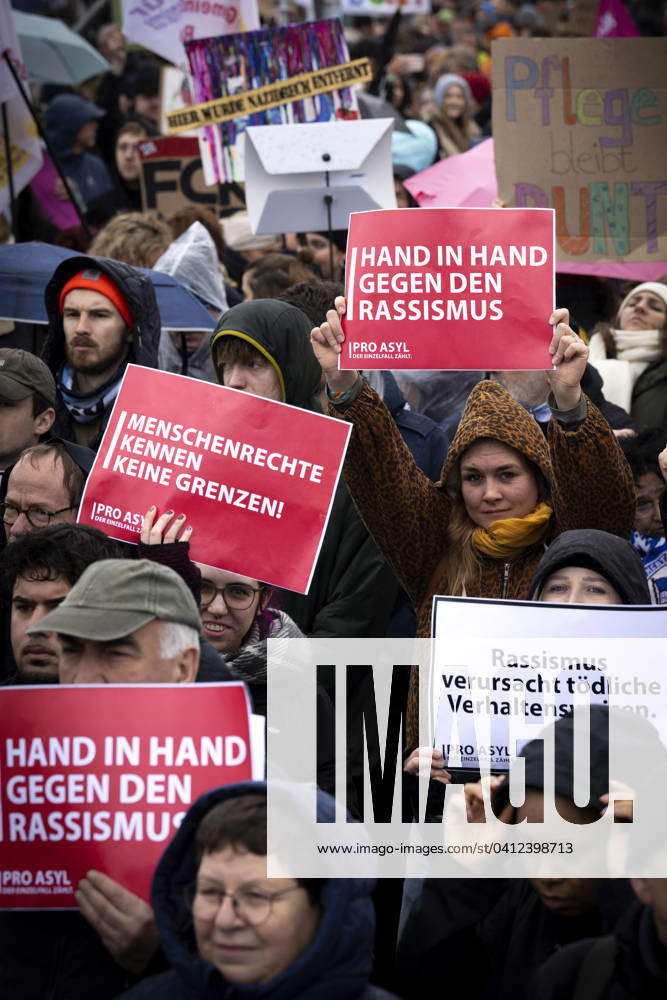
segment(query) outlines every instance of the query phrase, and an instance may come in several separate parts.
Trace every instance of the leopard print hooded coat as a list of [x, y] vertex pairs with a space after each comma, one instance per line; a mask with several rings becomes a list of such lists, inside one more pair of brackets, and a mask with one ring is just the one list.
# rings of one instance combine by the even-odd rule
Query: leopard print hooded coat
[[[467, 597], [527, 599], [531, 579], [547, 544], [563, 531], [580, 528], [596, 528], [627, 538], [632, 530], [634, 511], [634, 487], [631, 472], [607, 421], [585, 396], [585, 418], [577, 424], [563, 424], [552, 418], [546, 439], [535, 420], [497, 381], [484, 380], [472, 389], [438, 483], [431, 482], [417, 467], [383, 403], [367, 384], [348, 407], [331, 407], [329, 412], [354, 424], [344, 469], [347, 485], [368, 528], [409, 595], [417, 613], [419, 636], [430, 636], [432, 597], [445, 591], [443, 557], [448, 544], [448, 524], [452, 509], [452, 481], [456, 481], [460, 457], [475, 441], [490, 437], [518, 450], [539, 469], [547, 483], [553, 513], [544, 542], [529, 547], [508, 563], [478, 554], [479, 570], [476, 582], [467, 588]], [[416, 743], [416, 685], [411, 683], [408, 717], [409, 740]]]

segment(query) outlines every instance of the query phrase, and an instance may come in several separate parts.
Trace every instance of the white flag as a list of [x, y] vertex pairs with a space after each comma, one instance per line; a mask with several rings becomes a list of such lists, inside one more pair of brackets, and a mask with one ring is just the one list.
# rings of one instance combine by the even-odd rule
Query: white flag
[[123, 32], [127, 39], [152, 51], [185, 71], [190, 70], [184, 47], [185, 41], [255, 30], [260, 27], [257, 0], [231, 0], [225, 3], [214, 0], [122, 0], [123, 20]]
[[[16, 194], [26, 186], [42, 166], [42, 153], [36, 126], [20, 94], [6, 62], [3, 57], [0, 61], [0, 101], [5, 107], [7, 119], [14, 190]], [[25, 93], [29, 95], [28, 79], [18, 41], [9, 0], [0, 0], [0, 50], [8, 50], [13, 64], [22, 82]], [[8, 164], [6, 158], [3, 128], [3, 140], [0, 144], [0, 212], [7, 214], [10, 197]]]

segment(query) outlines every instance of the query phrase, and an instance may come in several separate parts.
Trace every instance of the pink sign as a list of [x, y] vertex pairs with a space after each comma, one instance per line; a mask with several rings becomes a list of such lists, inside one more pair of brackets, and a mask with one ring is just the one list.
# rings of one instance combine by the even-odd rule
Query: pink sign
[[640, 37], [640, 33], [637, 29], [633, 20], [621, 0], [601, 0], [598, 12], [597, 20], [593, 36], [599, 38], [628, 37]]
[[554, 306], [554, 212], [550, 209], [405, 209], [351, 214], [346, 261], [347, 314], [344, 321], [346, 337], [340, 359], [340, 369], [505, 370], [543, 370], [552, 366], [548, 349], [552, 331], [547, 322]]
[[351, 428], [342, 421], [253, 395], [174, 374], [128, 365], [80, 506], [79, 521], [97, 527], [113, 538], [136, 544], [143, 514], [154, 503], [161, 512], [184, 513], [193, 528], [190, 550], [193, 560], [274, 585], [307, 594], [332, 504]]
[[234, 684], [7, 687], [0, 690], [0, 840], [3, 846], [0, 867], [0, 909], [77, 909], [74, 894], [79, 882], [90, 869], [101, 871], [147, 901], [154, 868], [192, 801], [215, 787], [252, 779], [249, 709], [244, 684]]
[[615, 278], [625, 281], [634, 281], [641, 282], [662, 280], [667, 273], [667, 262], [646, 262], [642, 263], [602, 261], [598, 262], [569, 262], [558, 262], [556, 268], [558, 273], [578, 274], [596, 276], [602, 278]]
[[404, 181], [404, 185], [422, 208], [447, 207], [491, 207], [498, 194], [495, 167], [493, 140], [488, 138], [464, 153], [447, 157]]

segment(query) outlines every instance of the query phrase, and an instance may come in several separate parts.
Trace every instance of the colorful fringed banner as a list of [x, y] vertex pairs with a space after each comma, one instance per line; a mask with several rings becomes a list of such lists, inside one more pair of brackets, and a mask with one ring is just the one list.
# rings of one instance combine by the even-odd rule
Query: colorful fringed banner
[[[349, 57], [340, 20], [333, 19], [186, 42], [186, 49], [194, 82], [195, 100], [198, 105], [258, 90], [296, 77], [348, 63]], [[243, 180], [243, 152], [238, 140], [247, 126], [328, 121], [336, 119], [353, 119], [359, 117], [352, 86], [347, 86], [331, 91], [323, 92], [202, 128], [198, 132], [206, 184]]]

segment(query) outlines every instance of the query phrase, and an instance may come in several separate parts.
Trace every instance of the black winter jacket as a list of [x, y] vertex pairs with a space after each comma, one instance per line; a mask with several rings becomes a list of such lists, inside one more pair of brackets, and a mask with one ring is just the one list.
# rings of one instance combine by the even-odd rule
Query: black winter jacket
[[529, 1000], [532, 996], [529, 987], [538, 968], [555, 950], [575, 940], [609, 932], [634, 898], [627, 880], [601, 880], [598, 908], [580, 917], [563, 917], [545, 908], [528, 879], [427, 879], [422, 894], [411, 914], [399, 946], [398, 958], [401, 975], [397, 988], [404, 1000], [418, 1000], [441, 993], [443, 969], [465, 969], [465, 1000]]
[[[158, 865], [153, 882], [152, 901], [163, 949], [174, 970], [141, 983], [122, 996], [124, 1000], [391, 1000], [391, 995], [367, 984], [372, 964], [374, 917], [371, 894], [374, 884], [370, 879], [328, 879], [321, 897], [322, 914], [315, 937], [306, 951], [285, 970], [262, 984], [238, 987], [226, 980], [218, 970], [197, 955], [194, 944], [191, 918], [183, 889], [194, 882], [197, 870], [195, 835], [202, 818], [218, 803], [233, 797], [263, 793], [266, 787], [263, 782], [246, 782], [218, 789], [201, 797], [190, 809]], [[332, 815], [333, 799], [319, 792], [318, 815]]]
[[588, 974], [592, 976], [591, 986], [586, 990], [587, 1000], [657, 1000], [667, 995], [667, 948], [658, 940], [650, 908], [637, 901], [620, 920], [608, 945], [607, 957], [600, 966], [590, 952], [597, 939], [587, 939], [573, 943], [555, 953], [537, 972], [530, 1000], [557, 1000], [574, 997], [586, 963], [597, 962]]
[[[291, 617], [305, 634], [314, 637], [367, 637], [384, 636], [399, 585], [362, 521], [342, 478], [336, 491], [329, 521], [307, 596], [283, 591], [276, 604]], [[242, 303], [227, 311], [219, 321], [210, 343], [215, 363], [217, 346], [224, 337], [239, 334], [270, 360], [279, 378], [285, 403], [321, 413], [317, 398], [322, 378], [321, 370], [310, 344], [310, 322], [300, 310], [286, 303], [267, 298]]]
[[[62, 319], [59, 306], [60, 291], [68, 279], [83, 269], [99, 269], [111, 279], [124, 294], [134, 321], [133, 338], [125, 364], [132, 363], [151, 368], [158, 368], [158, 347], [161, 329], [161, 321], [154, 290], [150, 278], [137, 269], [121, 262], [102, 257], [76, 256], [64, 260], [56, 269], [45, 290], [45, 306], [49, 322], [47, 338], [44, 345], [42, 356], [58, 383], [61, 370], [65, 360], [65, 339]], [[73, 424], [59, 391], [56, 406], [56, 420], [52, 434], [75, 441]], [[103, 416], [99, 433], [92, 444], [94, 448], [98, 447], [112, 409], [110, 404]]]
[[[10, 912], [0, 912], [0, 996], [6, 1000], [112, 1000], [135, 982], [136, 978], [116, 964], [92, 926], [77, 912]], [[165, 967], [163, 961], [154, 967], [155, 972]]]
[[633, 419], [638, 424], [653, 427], [659, 427], [667, 433], [667, 359], [662, 358], [651, 363], [641, 374], [634, 385], [632, 396], [631, 410]]

